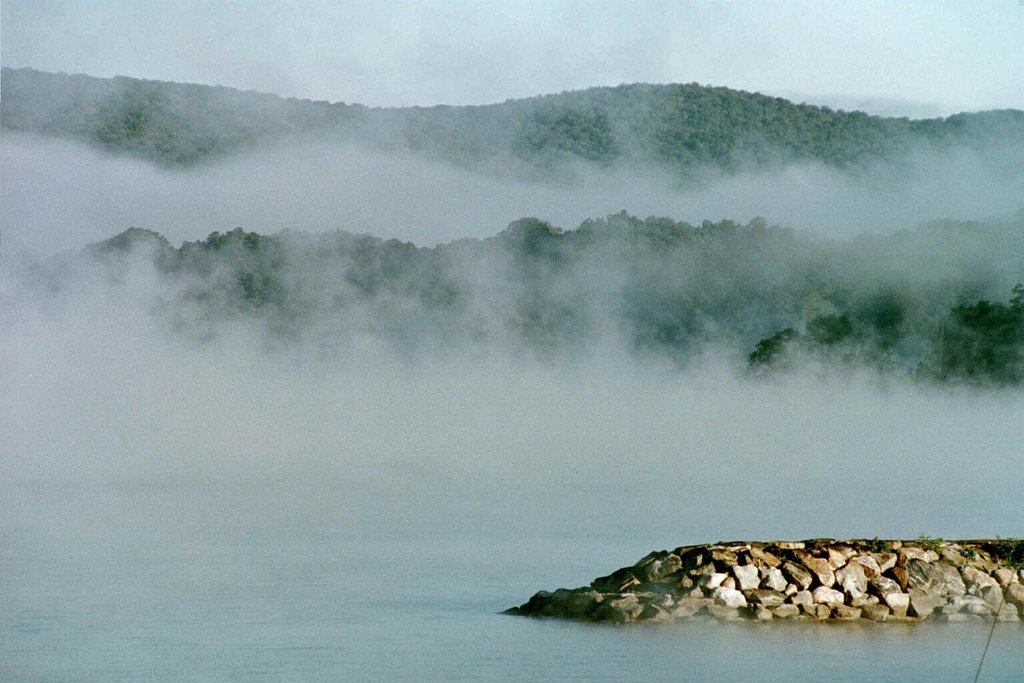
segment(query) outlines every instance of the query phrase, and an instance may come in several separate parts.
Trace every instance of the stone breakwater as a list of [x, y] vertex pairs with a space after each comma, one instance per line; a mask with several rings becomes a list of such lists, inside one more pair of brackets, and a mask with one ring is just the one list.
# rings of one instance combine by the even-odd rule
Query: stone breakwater
[[740, 620], [887, 621], [912, 622], [928, 620], [951, 622], [991, 621], [1018, 622], [1024, 619], [1024, 569], [1020, 568], [1024, 542], [1007, 540], [903, 541], [813, 539], [804, 541], [740, 542], [687, 546], [668, 551], [654, 551], [635, 564], [594, 580], [588, 587], [537, 592], [526, 604], [506, 611], [511, 614], [621, 623], [640, 621], [659, 622], [692, 619]]

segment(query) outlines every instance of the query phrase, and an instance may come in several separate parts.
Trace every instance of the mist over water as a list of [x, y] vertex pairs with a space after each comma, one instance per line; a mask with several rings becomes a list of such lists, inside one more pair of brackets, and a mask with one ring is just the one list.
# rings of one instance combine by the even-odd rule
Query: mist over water
[[[0, 284], [0, 568], [0, 673], [17, 679], [177, 679], [184, 670], [209, 680], [256, 679], [629, 677], [644, 667], [657, 679], [691, 666], [698, 677], [723, 678], [737, 671], [793, 680], [831, 656], [865, 679], [912, 680], [890, 661], [908, 657], [922, 681], [971, 674], [987, 632], [864, 630], [838, 637], [833, 629], [780, 631], [664, 629], [645, 633], [503, 618], [495, 614], [543, 588], [580, 585], [659, 548], [718, 540], [831, 537], [1019, 537], [1024, 531], [1024, 395], [1017, 389], [939, 388], [854, 369], [753, 379], [738, 371], [733, 355], [713, 343], [686, 367], [633, 352], [615, 335], [574, 358], [520, 356], [503, 347], [433, 349], [421, 355], [398, 355], [371, 336], [318, 340], [328, 325], [286, 344], [272, 343], [252, 321], [227, 321], [208, 339], [173, 334], [165, 323], [175, 295], [143, 259], [116, 274], [56, 258], [71, 285], [46, 292], [28, 284], [34, 260], [109, 237], [131, 225], [158, 230], [175, 243], [239, 225], [256, 232], [349, 230], [429, 244], [492, 235], [516, 218], [532, 214], [565, 227], [621, 209], [684, 219], [765, 217], [821, 236], [847, 238], [862, 232], [886, 234], [934, 217], [975, 218], [1020, 209], [1022, 178], [963, 152], [850, 174], [809, 165], [709, 179], [688, 186], [648, 170], [577, 168], [557, 182], [540, 183], [506, 173], [481, 174], [403, 153], [302, 144], [249, 153], [183, 173], [103, 155], [85, 147], [4, 134]], [[993, 644], [991, 680], [1011, 680], [1024, 658], [1013, 624]]]
[[2, 207], [3, 243], [6, 253], [26, 249], [45, 254], [102, 240], [131, 226], [156, 230], [176, 244], [237, 226], [266, 235], [289, 229], [317, 232], [342, 230], [410, 241], [424, 247], [465, 237], [491, 237], [517, 217], [535, 216], [570, 230], [584, 220], [624, 210], [639, 216], [667, 216], [692, 223], [729, 218], [743, 223], [755, 217], [822, 235], [847, 238], [863, 233], [888, 233], [938, 218], [979, 219], [1020, 210], [1024, 181], [1016, 170], [1024, 160], [1024, 150], [1009, 148], [983, 157], [969, 150], [923, 151], [906, 159], [844, 172], [815, 163], [727, 175], [711, 169], [684, 180], [648, 167], [613, 166], [602, 169], [587, 165], [565, 166], [555, 176], [523, 177], [515, 160], [478, 172], [399, 150], [383, 151], [321, 140], [289, 142], [237, 155], [187, 171], [163, 169], [144, 162], [110, 156], [76, 143], [6, 133], [0, 145], [4, 199]]

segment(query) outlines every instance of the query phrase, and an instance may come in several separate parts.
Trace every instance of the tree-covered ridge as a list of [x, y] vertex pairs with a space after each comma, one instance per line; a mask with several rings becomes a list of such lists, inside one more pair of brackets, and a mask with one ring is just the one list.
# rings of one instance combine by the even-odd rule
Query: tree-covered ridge
[[976, 149], [1011, 146], [1024, 149], [1024, 112], [1012, 110], [959, 114], [943, 119], [912, 120], [839, 111], [731, 89], [690, 84], [657, 85], [637, 84], [595, 88], [481, 106], [378, 108], [283, 98], [227, 88], [121, 78], [105, 79], [4, 68], [0, 119], [4, 128], [80, 140], [120, 153], [172, 166], [188, 166], [289, 135], [317, 135], [326, 140], [353, 140], [380, 146], [397, 146], [475, 167], [512, 159], [544, 167], [569, 159], [607, 164], [624, 160], [667, 167], [684, 173], [706, 166], [734, 169], [741, 165], [810, 160], [842, 167], [901, 154], [916, 146], [964, 145]]
[[[757, 376], [796, 367], [868, 366], [889, 374], [956, 382], [1018, 384], [1024, 381], [1024, 214], [988, 223], [938, 222], [895, 235], [833, 241], [801, 235], [758, 219], [743, 225], [726, 220], [695, 225], [666, 218], [639, 219], [622, 212], [565, 231], [533, 217], [517, 220], [493, 238], [460, 240], [430, 248], [346, 232], [315, 234], [287, 232], [267, 237], [238, 228], [175, 248], [157, 234], [136, 228], [86, 249], [85, 263], [100, 262], [115, 279], [142, 254], [156, 265], [166, 319], [182, 334], [204, 338], [217, 335], [224, 326], [242, 321], [262, 328], [276, 344], [303, 339], [326, 345], [356, 338], [372, 338], [403, 354], [494, 349], [543, 357], [585, 354], [604, 344], [624, 345], [638, 355], [666, 358], [679, 365], [698, 361], [708, 351], [725, 351]], [[61, 287], [66, 267], [40, 268], [49, 287]]]

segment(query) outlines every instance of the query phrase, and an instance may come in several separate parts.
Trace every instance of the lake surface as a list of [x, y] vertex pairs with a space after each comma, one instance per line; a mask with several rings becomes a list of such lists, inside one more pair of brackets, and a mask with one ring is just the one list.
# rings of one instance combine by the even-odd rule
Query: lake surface
[[[595, 520], [566, 506], [546, 525], [529, 513], [519, 519], [489, 514], [483, 500], [444, 505], [443, 496], [462, 497], [464, 486], [456, 481], [449, 491], [435, 478], [435, 503], [408, 491], [408, 506], [392, 501], [372, 506], [356, 481], [237, 480], [233, 481], [85, 482], [7, 482], [0, 486], [0, 678], [6, 681], [475, 680], [799, 680], [972, 681], [989, 629], [973, 625], [694, 624], [623, 627], [587, 625], [504, 616], [498, 613], [543, 588], [581, 585], [660, 546], [627, 523]], [[1024, 672], [1024, 625], [1001, 624], [997, 627], [981, 680], [1018, 682]], [[681, 521], [681, 537], [693, 534]]]

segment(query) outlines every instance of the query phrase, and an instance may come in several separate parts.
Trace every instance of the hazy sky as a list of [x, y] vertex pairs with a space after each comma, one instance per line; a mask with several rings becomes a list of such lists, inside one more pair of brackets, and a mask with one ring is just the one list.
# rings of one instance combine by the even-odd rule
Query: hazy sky
[[586, 2], [570, 0], [507, 2], [351, 2], [310, 0], [304, 2], [159, 0], [2, 0], [2, 61], [5, 66], [217, 84], [294, 96], [381, 105], [482, 103], [563, 90], [629, 82], [698, 82], [747, 89], [846, 108], [921, 116], [971, 109], [1024, 106], [1024, 7], [1018, 0], [898, 2]]

